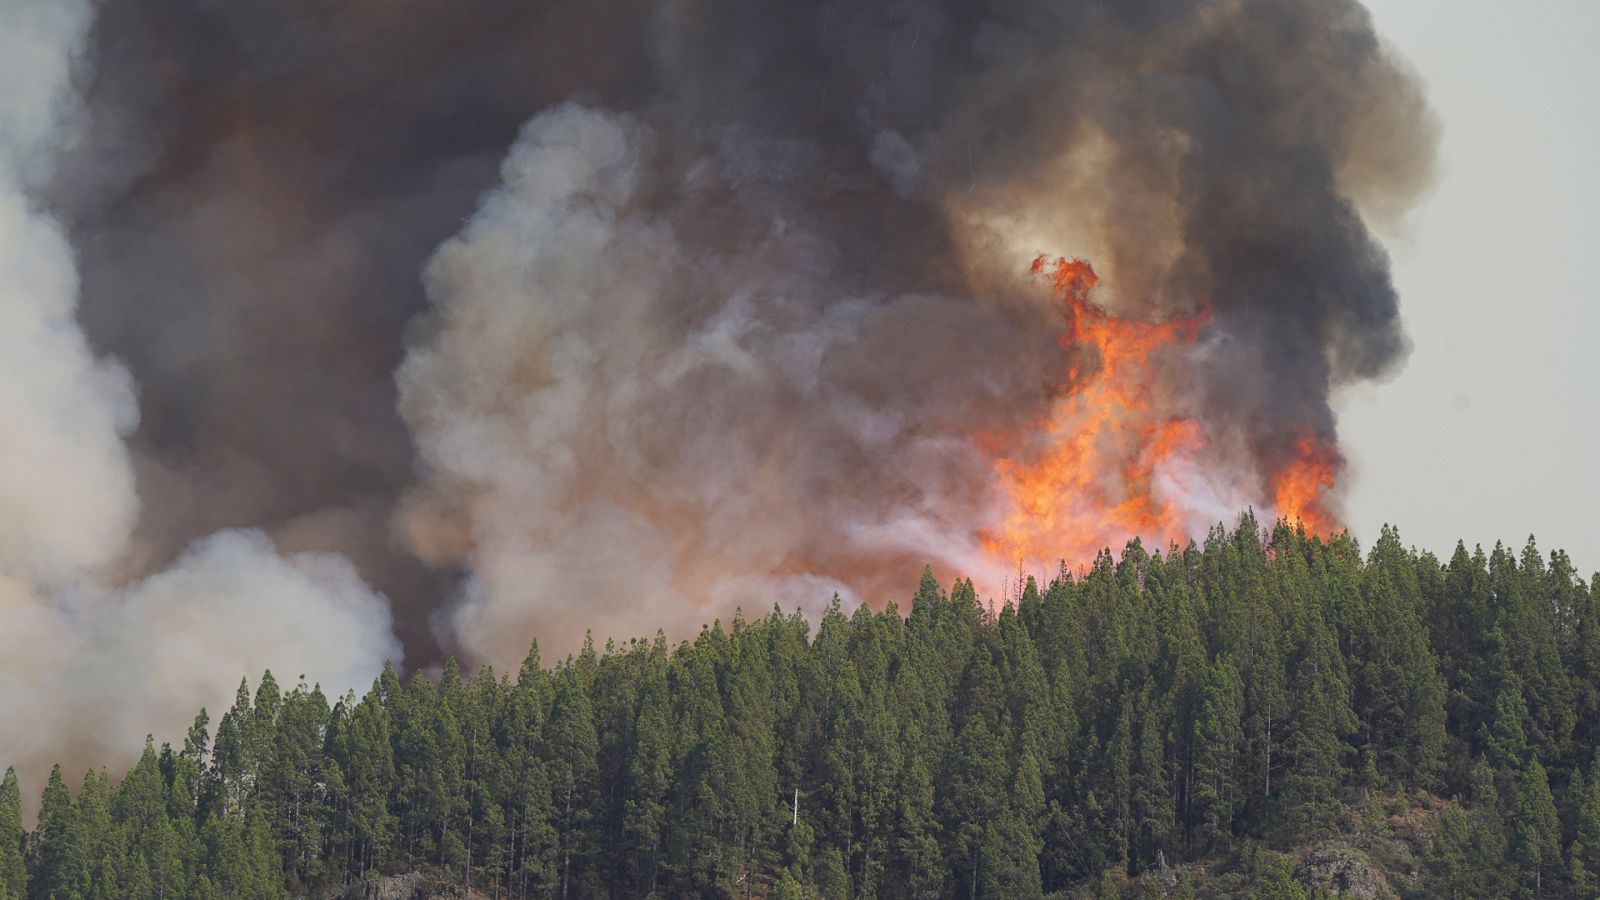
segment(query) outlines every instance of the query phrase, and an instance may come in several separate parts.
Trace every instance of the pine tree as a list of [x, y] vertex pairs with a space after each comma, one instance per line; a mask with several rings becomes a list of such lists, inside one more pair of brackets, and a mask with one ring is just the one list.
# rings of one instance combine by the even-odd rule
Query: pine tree
[[557, 837], [553, 821], [551, 783], [545, 761], [544, 729], [548, 717], [551, 695], [549, 675], [542, 667], [536, 641], [524, 660], [507, 703], [506, 713], [497, 727], [497, 738], [508, 777], [504, 791], [510, 859], [518, 895], [524, 895], [531, 889], [535, 895], [550, 895], [557, 889]]
[[824, 900], [845, 900], [853, 896], [851, 884], [840, 847], [834, 846], [827, 846], [818, 854], [815, 865], [818, 896]]
[[988, 648], [978, 645], [972, 649], [960, 693], [965, 702], [959, 718], [959, 724], [939, 813], [948, 843], [947, 857], [958, 885], [968, 897], [978, 897], [985, 871], [999, 861], [986, 858], [985, 850], [993, 853], [997, 848], [993, 838], [986, 840], [985, 827], [1005, 816], [1008, 800], [1005, 745], [1002, 735], [1000, 699], [1003, 695]]
[[75, 873], [84, 866], [84, 860], [76, 857], [80, 849], [72, 842], [75, 813], [71, 797], [60, 768], [57, 764], [52, 769], [42, 796], [37, 826], [30, 843], [34, 856], [30, 885], [33, 895], [39, 897], [67, 897], [73, 894]]
[[435, 832], [439, 866], [450, 877], [464, 882], [469, 878], [470, 863], [465, 836], [465, 819], [470, 808], [467, 777], [467, 742], [463, 727], [466, 710], [465, 688], [456, 661], [448, 660], [441, 676], [432, 718], [434, 757], [430, 777], [431, 806], [436, 819], [430, 823]]
[[1467, 816], [1458, 803], [1451, 801], [1441, 813], [1433, 834], [1432, 847], [1424, 863], [1425, 873], [1424, 883], [1428, 895], [1452, 900], [1481, 896], [1472, 857], [1472, 835]]
[[787, 871], [793, 872], [803, 889], [815, 883], [812, 853], [815, 844], [815, 834], [805, 820], [795, 815], [786, 834], [784, 853]]
[[0, 893], [7, 897], [18, 898], [25, 896], [27, 885], [27, 872], [22, 852], [24, 840], [19, 783], [14, 769], [8, 767], [0, 784]]
[[148, 884], [152, 893], [156, 888], [156, 875], [161, 875], [164, 883], [171, 870], [162, 864], [171, 862], [164, 858], [173, 851], [167, 844], [171, 837], [164, 781], [151, 737], [147, 736], [144, 751], [139, 761], [116, 789], [111, 808], [117, 822], [125, 831], [124, 838], [128, 844], [127, 850], [140, 872], [140, 880]]
[[289, 883], [301, 889], [314, 883], [317, 875], [317, 865], [331, 813], [325, 805], [328, 781], [325, 740], [331, 712], [320, 689], [310, 690], [303, 684], [280, 698], [269, 744], [262, 748], [261, 774], [255, 806], [272, 825], [275, 846], [283, 859]]
[[[732, 766], [729, 781], [729, 841], [734, 851], [733, 867], [747, 884], [758, 871], [768, 870], [777, 860], [769, 850], [776, 842], [777, 802], [780, 790], [775, 760], [776, 744], [773, 735], [779, 717], [772, 696], [771, 666], [762, 634], [752, 631], [741, 615], [735, 616], [723, 690], [731, 743]], [[887, 693], [881, 681], [876, 687], [876, 709], [882, 714]], [[886, 750], [892, 741], [892, 734], [879, 734]], [[879, 729], [892, 727], [881, 720], [872, 724]], [[876, 646], [863, 652], [877, 652]], [[886, 667], [886, 659], [878, 665]]]
[[1042, 780], [1031, 745], [1025, 748], [1017, 765], [1010, 792], [1010, 802], [1002, 817], [988, 825], [984, 839], [990, 844], [982, 855], [987, 864], [982, 870], [982, 895], [1027, 898], [1042, 897], [1042, 887], [1039, 860], [1042, 851], [1041, 834], [1045, 805]]
[[67, 829], [67, 850], [61, 879], [71, 893], [80, 897], [110, 896], [122, 892], [117, 877], [117, 868], [122, 861], [113, 840], [109, 782], [105, 773], [90, 771], [85, 774]]
[[1575, 835], [1569, 851], [1570, 874], [1574, 892], [1580, 896], [1600, 896], [1600, 751], [1597, 751], [1595, 762], [1590, 765], [1590, 775], [1585, 785], [1581, 802], [1577, 811]]
[[406, 687], [391, 686], [394, 692], [390, 703], [391, 735], [396, 768], [396, 783], [399, 789], [393, 798], [394, 808], [399, 821], [404, 865], [413, 867], [423, 862], [438, 862], [441, 852], [439, 826], [446, 818], [446, 799], [442, 795], [449, 774], [441, 763], [439, 740], [442, 732], [437, 688], [425, 678], [415, 675]]
[[380, 687], [376, 682], [359, 703], [354, 704], [345, 727], [334, 742], [334, 759], [339, 767], [346, 792], [353, 847], [353, 872], [358, 879], [388, 858], [392, 850], [396, 821], [389, 808], [389, 798], [395, 787], [395, 765], [388, 717], [383, 708]]
[[1410, 601], [1403, 599], [1393, 580], [1406, 577], [1410, 568], [1393, 529], [1386, 527], [1363, 576], [1360, 603], [1349, 618], [1351, 653], [1350, 666], [1352, 705], [1361, 722], [1361, 744], [1373, 748], [1376, 767], [1384, 777], [1419, 785], [1431, 785], [1438, 774], [1445, 738], [1445, 688], [1438, 672], [1425, 627]]
[[1476, 861], [1481, 882], [1496, 895], [1505, 896], [1511, 888], [1509, 849], [1505, 825], [1507, 813], [1499, 793], [1496, 774], [1481, 757], [1474, 766], [1471, 775], [1471, 788], [1469, 796], [1469, 819], [1473, 827], [1473, 849], [1472, 858]]
[[938, 820], [935, 815], [933, 784], [925, 758], [927, 749], [916, 723], [906, 725], [901, 773], [896, 793], [900, 799], [895, 848], [890, 866], [891, 882], [904, 888], [898, 895], [912, 898], [935, 897], [942, 894], [945, 881], [945, 863], [939, 844]]
[[[1585, 748], [1600, 745], [1600, 577], [1591, 579], [1587, 592], [1583, 588], [1583, 582], [1575, 577], [1571, 562], [1563, 552], [1552, 553], [1551, 576], [1561, 587], [1561, 593], [1567, 598], [1568, 622], [1564, 655], [1574, 691], [1573, 708], [1576, 719], [1575, 742]], [[1590, 781], [1600, 773], [1592, 773]]]
[[1338, 810], [1339, 793], [1345, 778], [1347, 746], [1342, 739], [1354, 729], [1356, 721], [1348, 706], [1344, 668], [1330, 632], [1314, 612], [1304, 624], [1292, 682], [1293, 707], [1289, 720], [1285, 722], [1287, 771], [1283, 781], [1282, 807], [1287, 825], [1303, 840], [1320, 836], [1329, 829]]
[[636, 713], [632, 731], [624, 801], [623, 828], [625, 864], [631, 872], [634, 891], [641, 895], [653, 894], [657, 888], [668, 791], [672, 775], [671, 711], [668, 680], [669, 669], [664, 635], [659, 632], [644, 662]]
[[674, 660], [680, 664], [674, 729], [677, 745], [674, 752], [677, 774], [669, 799], [668, 827], [664, 837], [670, 892], [693, 894], [727, 891], [734, 880], [737, 861], [722, 826], [732, 822], [731, 808], [737, 745], [730, 730], [718, 674], [732, 650], [719, 622], [703, 630], [695, 643], [681, 647]]
[[1126, 863], [1131, 862], [1130, 849], [1134, 821], [1133, 814], [1133, 698], [1124, 694], [1117, 708], [1118, 712], [1110, 738], [1106, 745], [1100, 769], [1104, 774], [1102, 796], [1108, 800], [1104, 825], [1108, 855], [1111, 860]]
[[1530, 878], [1534, 895], [1541, 898], [1546, 873], [1561, 864], [1560, 828], [1545, 769], [1535, 760], [1530, 760], [1522, 773], [1516, 810], [1513, 854], [1525, 874]]
[[801, 884], [788, 869], [783, 869], [769, 896], [773, 900], [803, 900], [804, 894]]
[[1525, 723], [1529, 741], [1542, 758], [1553, 758], [1563, 750], [1575, 726], [1572, 684], [1561, 658], [1561, 588], [1553, 586], [1535, 542], [1530, 536], [1518, 561], [1509, 550], [1498, 545], [1490, 560], [1490, 578], [1503, 612], [1507, 662], [1523, 686], [1528, 715]]
[[1198, 833], [1203, 847], [1210, 849], [1229, 841], [1233, 833], [1233, 822], [1242, 804], [1242, 790], [1238, 780], [1240, 769], [1239, 750], [1244, 744], [1244, 734], [1241, 718], [1244, 696], [1243, 686], [1229, 657], [1220, 655], [1212, 666], [1203, 696], [1200, 714], [1196, 721], [1196, 756], [1193, 806], [1199, 826]]
[[595, 845], [591, 826], [597, 787], [596, 738], [591, 707], [579, 668], [570, 664], [561, 667], [557, 674], [551, 712], [545, 728], [545, 768], [549, 774], [559, 862], [559, 897], [570, 897], [577, 878], [581, 876]]
[[1286, 767], [1286, 753], [1283, 746], [1288, 736], [1287, 720], [1291, 711], [1291, 691], [1286, 683], [1285, 636], [1280, 633], [1276, 621], [1269, 619], [1250, 628], [1258, 632], [1250, 641], [1254, 644], [1243, 675], [1245, 700], [1243, 726], [1248, 754], [1243, 757], [1243, 776], [1240, 783], [1243, 800], [1242, 815], [1247, 827], [1253, 831], [1265, 827]]
[[[1432, 606], [1431, 637], [1441, 661], [1441, 668], [1452, 687], [1447, 703], [1450, 733], [1458, 735], [1481, 735], [1491, 719], [1495, 701], [1509, 670], [1504, 666], [1503, 633], [1497, 622], [1496, 606], [1487, 571], [1487, 559], [1480, 549], [1472, 554], [1459, 542], [1444, 572], [1440, 595]], [[1482, 743], [1466, 748], [1469, 754], [1482, 751]]]
[[257, 756], [252, 734], [252, 713], [247, 681], [242, 678], [236, 692], [234, 705], [219, 721], [212, 754], [212, 765], [208, 775], [202, 800], [204, 814], [239, 815], [253, 789]]
[[1158, 854], [1168, 850], [1175, 823], [1173, 801], [1173, 785], [1169, 776], [1166, 752], [1167, 742], [1163, 724], [1167, 717], [1165, 708], [1152, 696], [1153, 686], [1148, 686], [1138, 705], [1138, 748], [1134, 774], [1133, 803], [1137, 840], [1134, 850], [1136, 859], [1144, 866], [1154, 864]]

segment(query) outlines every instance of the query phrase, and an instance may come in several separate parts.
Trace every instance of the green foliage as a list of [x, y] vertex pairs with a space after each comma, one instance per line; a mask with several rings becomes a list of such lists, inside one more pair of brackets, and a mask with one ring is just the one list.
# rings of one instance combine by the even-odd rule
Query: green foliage
[[1516, 811], [1512, 849], [1514, 857], [1531, 883], [1534, 896], [1542, 896], [1545, 872], [1560, 865], [1562, 857], [1560, 846], [1560, 828], [1545, 769], [1535, 760], [1531, 760], [1521, 775]]
[[1282, 855], [1263, 848], [1259, 843], [1251, 842], [1246, 844], [1241, 860], [1248, 887], [1248, 896], [1253, 900], [1308, 900], [1308, 891], [1294, 879], [1292, 865], [1289, 859]]
[[1569, 850], [1570, 878], [1574, 892], [1584, 896], [1600, 896], [1600, 754], [1596, 754], [1597, 763], [1591, 764], [1588, 778], [1580, 794], [1576, 816], [1575, 835]]
[[1239, 780], [1241, 763], [1240, 751], [1243, 746], [1242, 710], [1244, 703], [1243, 687], [1231, 658], [1224, 654], [1216, 658], [1205, 688], [1200, 715], [1195, 725], [1196, 732], [1193, 791], [1191, 809], [1203, 847], [1210, 848], [1230, 840], [1233, 834], [1235, 818], [1242, 806], [1243, 794]]
[[[365, 693], [327, 699], [315, 685], [283, 689], [269, 672], [214, 722], [203, 710], [178, 749], [148, 741], [119, 784], [91, 771], [74, 796], [59, 768], [44, 787], [36, 826], [27, 834], [15, 775], [0, 780], [0, 898], [131, 896], [175, 898], [332, 896], [387, 874], [418, 871], [495, 896], [930, 897], [1155, 896], [1159, 891], [1304, 898], [1285, 849], [1345, 832], [1343, 840], [1387, 840], [1388, 825], [1378, 798], [1423, 789], [1458, 798], [1441, 811], [1414, 891], [1437, 897], [1594, 896], [1600, 893], [1600, 772], [1581, 766], [1600, 749], [1600, 597], [1562, 554], [1457, 551], [1447, 563], [1406, 548], [1389, 527], [1365, 556], [1347, 535], [1324, 541], [1283, 525], [1265, 530], [1249, 517], [1195, 545], [1150, 554], [1137, 542], [1044, 584], [1027, 578], [1014, 604], [990, 608], [967, 580], [943, 589], [926, 569], [903, 618], [898, 607], [846, 610], [837, 598], [814, 628], [796, 613], [714, 624], [675, 648], [663, 637], [595, 647], [547, 667], [535, 644], [513, 679], [447, 662], [434, 680], [385, 670]], [[1213, 874], [1166, 883], [1162, 869], [1208, 856]]]
[[24, 838], [19, 785], [14, 769], [8, 768], [0, 785], [0, 894], [9, 897], [24, 897], [27, 887], [27, 874], [22, 853]]
[[804, 894], [801, 884], [788, 869], [783, 869], [769, 896], [771, 900], [803, 900]]

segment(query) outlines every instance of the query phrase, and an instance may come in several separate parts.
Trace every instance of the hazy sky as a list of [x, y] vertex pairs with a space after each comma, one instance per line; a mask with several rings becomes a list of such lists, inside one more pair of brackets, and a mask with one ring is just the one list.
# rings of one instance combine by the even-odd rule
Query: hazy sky
[[1600, 24], [1600, 3], [1562, 0], [1525, 6], [1477, 0], [1447, 4], [1397, 0], [1369, 0], [1379, 31], [1416, 67], [1441, 120], [1443, 135], [1437, 185], [1397, 234], [1385, 233], [1414, 350], [1408, 364], [1391, 382], [1353, 390], [1343, 398], [1341, 425], [1353, 466], [1348, 513], [1359, 538], [1369, 544], [1385, 520], [1399, 525], [1406, 541], [1445, 555], [1459, 538], [1488, 545], [1498, 538], [1519, 546], [1533, 532], [1544, 550], [1564, 546], [1584, 574], [1600, 569], [1600, 405], [1600, 69], [1592, 38]]

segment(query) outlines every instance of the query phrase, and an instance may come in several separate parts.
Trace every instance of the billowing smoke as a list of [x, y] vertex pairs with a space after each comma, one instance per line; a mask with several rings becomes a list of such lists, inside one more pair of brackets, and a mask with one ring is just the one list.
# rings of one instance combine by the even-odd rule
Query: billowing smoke
[[0, 72], [12, 88], [0, 96], [0, 348], [0, 413], [6, 424], [3, 444], [6, 464], [0, 468], [0, 569], [12, 578], [52, 585], [114, 559], [121, 539], [131, 525], [136, 504], [132, 472], [120, 441], [136, 420], [131, 384], [123, 368], [96, 359], [74, 319], [78, 283], [72, 251], [58, 223], [38, 209], [28, 193], [46, 173], [51, 148], [73, 115], [65, 100], [70, 71], [70, 51], [80, 40], [90, 12], [88, 2], [7, 5], [0, 40]]
[[75, 317], [79, 286], [74, 254], [61, 225], [37, 201], [61, 146], [73, 139], [82, 120], [71, 89], [73, 64], [89, 24], [91, 4], [74, 0], [19, 0], [0, 6], [0, 72], [9, 88], [0, 97], [0, 415], [6, 423], [0, 454], [0, 757], [37, 779], [53, 760], [84, 766], [122, 759], [148, 730], [177, 735], [200, 706], [228, 703], [234, 681], [273, 665], [342, 688], [364, 682], [386, 657], [397, 657], [387, 606], [342, 558], [310, 555], [280, 558], [264, 535], [220, 533], [192, 547], [155, 575], [115, 587], [111, 570], [128, 549], [139, 510], [134, 466], [122, 440], [138, 425], [134, 383], [122, 365], [94, 354]]
[[80, 138], [63, 151], [49, 192], [80, 253], [84, 284], [80, 321], [95, 347], [123, 361], [138, 383], [140, 423], [128, 442], [143, 499], [135, 541], [118, 569], [129, 578], [158, 569], [190, 542], [220, 528], [261, 527], [286, 549], [343, 553], [395, 603], [397, 631], [412, 659], [437, 657], [429, 612], [453, 587], [455, 572], [424, 567], [390, 537], [392, 506], [413, 475], [411, 440], [396, 410], [392, 373], [404, 354], [403, 328], [424, 305], [418, 274], [423, 261], [469, 217], [525, 118], [579, 90], [609, 101], [632, 76], [626, 46], [646, 19], [631, 0], [608, 5], [604, 16], [586, 0], [540, 2], [399, 0], [284, 4], [200, 0], [105, 0], [89, 35], [82, 82], [86, 117]]
[[[106, 0], [91, 29], [85, 4], [31, 3], [30, 37], [16, 108], [33, 139], [6, 145], [15, 228], [28, 236], [2, 286], [26, 285], [28, 328], [7, 329], [28, 378], [5, 381], [24, 443], [0, 446], [0, 514], [25, 509], [37, 522], [0, 542], [21, 605], [88, 646], [145, 647], [154, 666], [169, 638], [127, 620], [162, 621], [202, 595], [215, 622], [265, 615], [240, 629], [198, 627], [174, 645], [201, 671], [206, 656], [358, 677], [402, 641], [413, 664], [456, 650], [472, 660], [514, 661], [536, 635], [559, 652], [582, 638], [684, 629], [733, 610], [893, 598], [925, 561], [996, 591], [1013, 566], [1046, 567], [1132, 529], [1162, 542], [1252, 506], [1336, 525], [1340, 463], [1331, 397], [1341, 385], [1390, 373], [1407, 352], [1384, 254], [1368, 225], [1400, 214], [1428, 179], [1434, 127], [1418, 90], [1353, 0], [1147, 0], [763, 4], [718, 0], [281, 4]], [[1065, 288], [1028, 273], [1037, 257], [1090, 259], [1100, 284]], [[292, 618], [347, 641], [290, 651], [266, 622]], [[1110, 313], [1095, 342], [1058, 339], [1085, 298]], [[1113, 349], [1129, 333], [1167, 339], [1119, 369]], [[6, 662], [0, 673], [45, 684], [60, 666]], [[74, 71], [82, 103], [68, 136], [59, 113]], [[1058, 519], [1098, 522], [1082, 540], [1062, 540]], [[277, 618], [248, 599], [272, 596]], [[111, 705], [112, 688], [81, 694]]]
[[207, 706], [214, 718], [229, 706], [238, 678], [255, 679], [270, 667], [287, 689], [300, 679], [318, 682], [334, 693], [368, 684], [386, 658], [398, 658], [385, 599], [367, 587], [344, 557], [303, 553], [282, 559], [260, 532], [223, 531], [196, 543], [161, 572], [119, 591], [88, 584], [58, 589], [50, 596], [20, 594], [7, 597], [0, 646], [5, 661], [0, 692], [1, 754], [35, 779], [55, 761], [85, 767], [122, 763], [147, 733], [175, 740], [198, 710]]
[[[995, 464], [1045, 467], [1045, 503], [1106, 520], [1087, 537], [1114, 540], [1155, 516], [1119, 516], [1122, 508], [1168, 507], [1186, 533], [1253, 506], [1336, 521], [1334, 387], [1389, 371], [1406, 353], [1384, 255], [1361, 216], [1387, 214], [1425, 181], [1432, 136], [1418, 93], [1382, 51], [1360, 6], [1292, 2], [1080, 4], [810, 4], [778, 11], [733, 3], [677, 2], [658, 6], [657, 91], [624, 111], [568, 104], [531, 119], [504, 165], [504, 183], [429, 264], [424, 281], [437, 312], [399, 373], [402, 413], [413, 429], [427, 481], [405, 516], [418, 547], [472, 571], [450, 623], [465, 646], [505, 660], [534, 632], [571, 644], [587, 625], [609, 635], [806, 597], [884, 597], [882, 578], [924, 561], [998, 585], [1007, 566], [1080, 562], [1102, 543], [1070, 544], [1059, 529], [1022, 542], [995, 541], [1011, 502]], [[1205, 318], [1193, 343], [1141, 360], [1115, 410], [1052, 411], [1110, 366], [1109, 354], [1054, 344], [1062, 326], [1048, 287], [1027, 279], [1028, 263], [1040, 252], [1090, 257], [1101, 269], [1100, 303], [1132, 319]], [[1163, 449], [1160, 427], [1198, 423], [1183, 455]], [[1051, 458], [1089, 428], [1097, 445]], [[1093, 465], [1082, 482], [1048, 470]], [[1052, 512], [1025, 505], [1024, 530]], [[1065, 438], [1038, 424], [1065, 414]], [[1080, 508], [1062, 486], [1097, 497]]]
[[536, 631], [568, 647], [590, 626], [602, 634], [626, 634], [644, 623], [687, 627], [738, 605], [763, 610], [775, 602], [821, 607], [836, 589], [847, 596], [879, 575], [901, 579], [930, 553], [954, 562], [975, 551], [971, 518], [989, 481], [988, 464], [966, 437], [1044, 396], [1037, 376], [1054, 335], [1044, 320], [1030, 332], [1025, 315], [946, 293], [918, 291], [921, 241], [884, 260], [875, 229], [922, 230], [938, 253], [939, 231], [918, 226], [904, 200], [861, 187], [813, 198], [832, 169], [813, 147], [735, 132], [716, 136], [699, 159], [670, 160], [659, 134], [636, 118], [566, 105], [531, 120], [505, 165], [506, 187], [490, 197], [469, 227], [434, 258], [424, 280], [440, 310], [435, 332], [400, 368], [401, 409], [414, 429], [430, 481], [407, 513], [412, 536], [429, 555], [463, 552], [474, 574], [454, 623], [467, 647], [506, 659]]

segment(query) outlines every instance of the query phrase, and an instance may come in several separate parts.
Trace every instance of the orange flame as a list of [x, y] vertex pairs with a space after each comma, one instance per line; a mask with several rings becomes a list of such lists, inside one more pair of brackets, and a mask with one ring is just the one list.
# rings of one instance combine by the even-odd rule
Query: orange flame
[[[1008, 508], [998, 529], [981, 535], [985, 552], [1007, 563], [1084, 562], [1101, 549], [1138, 535], [1164, 544], [1187, 536], [1182, 510], [1160, 497], [1159, 478], [1164, 466], [1192, 459], [1204, 444], [1199, 424], [1190, 418], [1168, 416], [1154, 407], [1150, 358], [1162, 349], [1192, 343], [1209, 317], [1208, 312], [1158, 323], [1114, 317], [1088, 299], [1099, 279], [1087, 261], [1059, 258], [1048, 273], [1066, 324], [1059, 343], [1072, 354], [1062, 395], [1054, 404], [1048, 419], [1040, 424], [1038, 442], [996, 461], [997, 479]], [[1046, 258], [1036, 258], [1030, 271], [1035, 275], [1046, 274]]]
[[1274, 505], [1279, 515], [1291, 522], [1300, 521], [1309, 533], [1327, 535], [1336, 530], [1339, 524], [1324, 504], [1324, 494], [1332, 488], [1343, 465], [1342, 457], [1333, 445], [1319, 439], [1308, 428], [1295, 430], [1291, 445], [1292, 455], [1288, 462], [1270, 478]]

